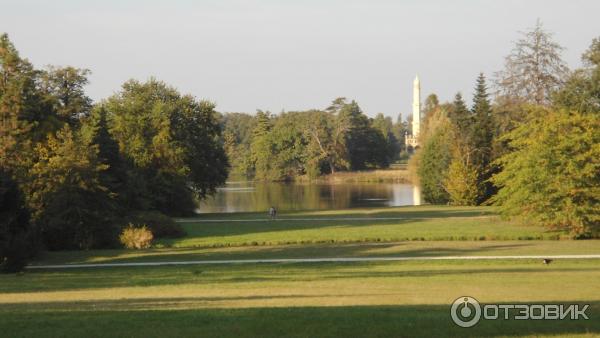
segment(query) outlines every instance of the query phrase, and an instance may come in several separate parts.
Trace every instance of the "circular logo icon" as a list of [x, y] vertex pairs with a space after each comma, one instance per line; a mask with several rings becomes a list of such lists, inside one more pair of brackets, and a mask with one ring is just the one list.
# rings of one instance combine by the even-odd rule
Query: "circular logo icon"
[[451, 316], [454, 323], [461, 327], [467, 328], [476, 325], [479, 321], [481, 317], [481, 307], [479, 303], [475, 298], [467, 296], [463, 296], [456, 299], [453, 303], [451, 307]]

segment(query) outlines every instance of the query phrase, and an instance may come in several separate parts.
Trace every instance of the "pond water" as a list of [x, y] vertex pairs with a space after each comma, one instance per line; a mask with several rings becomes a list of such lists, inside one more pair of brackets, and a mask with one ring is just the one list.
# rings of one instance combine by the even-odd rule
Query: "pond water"
[[219, 188], [216, 194], [201, 202], [198, 213], [267, 211], [270, 206], [274, 206], [278, 211], [299, 210], [342, 209], [360, 207], [377, 207], [415, 205], [421, 205], [420, 191], [418, 187], [410, 184], [388, 183], [272, 183], [242, 181], [232, 181], [227, 183], [225, 187]]

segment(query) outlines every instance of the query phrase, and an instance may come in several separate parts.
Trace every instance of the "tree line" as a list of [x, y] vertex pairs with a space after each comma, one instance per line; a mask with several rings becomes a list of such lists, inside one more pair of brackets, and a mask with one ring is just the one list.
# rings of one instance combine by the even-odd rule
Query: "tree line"
[[129, 223], [149, 226], [155, 237], [181, 235], [182, 231], [168, 216], [190, 215], [195, 210], [198, 200], [215, 191], [216, 187], [223, 184], [228, 174], [229, 163], [222, 144], [220, 118], [213, 103], [198, 100], [154, 79], [144, 82], [133, 80], [125, 82], [120, 91], [106, 99], [94, 104], [84, 91], [89, 71], [72, 67], [51, 67], [36, 70], [27, 59], [21, 57], [7, 35], [3, 34], [0, 39], [0, 266], [9, 270], [19, 269], [40, 248], [52, 250], [106, 248], [118, 245], [119, 232]]
[[469, 108], [459, 92], [453, 102], [436, 105], [426, 117], [420, 141], [422, 148], [411, 160], [410, 166], [417, 172], [425, 201], [436, 204], [471, 205], [490, 204], [497, 205], [505, 217], [517, 216], [528, 222], [570, 231], [576, 237], [586, 238], [599, 235], [600, 222], [600, 39], [595, 39], [582, 57], [585, 67], [571, 72], [561, 58], [562, 47], [552, 40], [552, 35], [545, 31], [538, 20], [536, 27], [522, 36], [506, 59], [505, 69], [495, 74], [493, 100], [485, 76], [481, 73], [476, 81], [472, 104]]
[[302, 176], [312, 178], [345, 170], [361, 170], [373, 168], [387, 168], [393, 162], [407, 156], [404, 144], [404, 134], [409, 126], [400, 119], [394, 123], [392, 119], [379, 113], [375, 118], [367, 117], [356, 102], [341, 98], [336, 98], [327, 109], [317, 110], [283, 112], [276, 115], [258, 110], [254, 116], [242, 113], [228, 113], [223, 115], [224, 141], [225, 149], [231, 161], [232, 173], [259, 180], [279, 181], [292, 180]]

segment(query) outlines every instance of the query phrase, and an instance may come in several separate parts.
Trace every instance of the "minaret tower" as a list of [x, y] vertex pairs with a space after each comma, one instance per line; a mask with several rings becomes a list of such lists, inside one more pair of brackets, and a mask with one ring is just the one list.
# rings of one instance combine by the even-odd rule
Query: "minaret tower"
[[416, 139], [418, 138], [420, 131], [420, 123], [421, 119], [420, 110], [420, 82], [417, 74], [414, 80], [413, 85], [413, 99], [412, 112], [413, 116], [412, 125], [412, 136]]
[[412, 118], [412, 135], [409, 136], [406, 132], [405, 139], [405, 143], [408, 148], [409, 146], [414, 150], [419, 146], [418, 139], [420, 132], [421, 113], [420, 108], [420, 82], [417, 74], [414, 80], [413, 85], [413, 95]]

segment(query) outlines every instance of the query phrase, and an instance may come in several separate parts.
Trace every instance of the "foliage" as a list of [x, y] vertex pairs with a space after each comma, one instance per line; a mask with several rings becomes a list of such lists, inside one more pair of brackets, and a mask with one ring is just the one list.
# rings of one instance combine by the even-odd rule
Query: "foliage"
[[49, 136], [46, 144], [38, 144], [35, 149], [36, 161], [30, 172], [30, 181], [25, 185], [29, 207], [32, 211], [33, 220], [42, 235], [47, 249], [85, 249], [109, 246], [114, 239], [115, 229], [111, 222], [111, 200], [106, 189], [99, 182], [99, 173], [107, 168], [99, 163], [97, 158], [98, 150], [97, 146], [84, 142], [79, 134], [73, 132], [66, 124], [55, 136]]
[[[26, 60], [21, 58], [6, 34], [1, 34], [0, 39], [0, 158], [0, 165], [14, 169], [24, 165], [31, 150], [31, 139], [39, 137], [33, 135], [36, 127], [42, 118], [39, 110], [40, 96], [36, 87], [36, 74], [31, 64]], [[14, 174], [25, 174], [19, 171]], [[25, 167], [21, 171], [26, 171]]]
[[391, 119], [379, 114], [374, 119], [368, 118], [354, 101], [349, 102], [344, 98], [336, 98], [327, 109], [302, 111], [285, 112], [275, 115], [259, 110], [254, 117], [238, 113], [224, 115], [224, 129], [223, 142], [227, 153], [233, 157], [234, 168], [237, 172], [256, 179], [274, 181], [291, 180], [304, 175], [314, 179], [322, 174], [335, 173], [340, 170], [354, 170], [370, 168], [386, 168], [398, 157], [401, 148], [396, 134], [405, 128], [400, 121], [400, 128], [394, 124]]
[[450, 148], [451, 136], [451, 125], [444, 110], [438, 110], [429, 119], [429, 126], [434, 128], [429, 130], [420, 152], [417, 170], [421, 187], [422, 196], [425, 201], [434, 204], [444, 204], [448, 202], [450, 197], [448, 193], [444, 188], [444, 183], [451, 160], [451, 152]]
[[504, 70], [496, 74], [499, 94], [518, 99], [526, 102], [538, 104], [545, 104], [549, 103], [552, 92], [561, 86], [568, 73], [568, 69], [561, 57], [562, 47], [552, 40], [552, 34], [543, 29], [542, 23], [538, 20], [535, 27], [528, 32], [522, 33], [523, 37], [517, 42], [512, 52], [506, 58]]
[[145, 249], [150, 247], [153, 239], [153, 235], [151, 231], [144, 225], [140, 227], [136, 227], [131, 223], [126, 227], [125, 227], [119, 237], [120, 242], [125, 248], [130, 249]]
[[308, 119], [310, 127], [305, 129], [305, 135], [309, 139], [308, 148], [308, 168], [309, 176], [316, 176], [325, 171], [322, 167], [322, 164], [326, 164], [331, 174], [335, 173], [337, 169], [348, 169], [350, 164], [348, 158], [345, 134], [348, 132], [349, 128], [347, 121], [342, 116], [331, 111], [326, 112], [314, 110], [309, 112]]
[[[148, 193], [146, 200], [134, 204], [158, 210], [171, 215], [182, 215], [191, 213], [195, 207], [194, 197], [202, 198], [215, 192], [216, 187], [224, 183], [227, 176], [228, 162], [220, 140], [221, 131], [213, 104], [205, 101], [197, 102], [192, 96], [182, 96], [174, 89], [159, 81], [152, 79], [145, 83], [132, 80], [125, 83], [121, 92], [108, 99], [105, 104], [108, 115], [108, 122], [111, 135], [118, 144], [121, 155], [129, 165], [129, 175], [142, 186], [140, 190]], [[135, 197], [135, 191], [128, 195]]]
[[34, 252], [33, 232], [30, 223], [30, 214], [25, 204], [24, 197], [16, 182], [8, 171], [0, 167], [0, 269], [10, 272], [20, 271]]
[[346, 148], [346, 152], [351, 170], [361, 170], [370, 167], [387, 167], [389, 163], [386, 152], [387, 144], [383, 134], [378, 130], [371, 126], [371, 122], [367, 116], [363, 114], [362, 110], [354, 100], [347, 104], [345, 98], [337, 98], [332, 105], [327, 111], [337, 116], [338, 123], [344, 125], [346, 130], [344, 134]]
[[600, 38], [595, 38], [590, 47], [582, 56], [586, 68], [575, 71], [567, 81], [564, 87], [554, 95], [554, 103], [556, 106], [583, 113], [596, 113], [600, 112]]
[[552, 227], [570, 230], [575, 234], [587, 233], [597, 231], [600, 223], [600, 147], [600, 121], [596, 116], [563, 110], [553, 110], [539, 109], [537, 113], [528, 121], [509, 133], [504, 137], [510, 140], [510, 145], [514, 150], [500, 158], [497, 163], [502, 166], [502, 171], [492, 177], [492, 181], [501, 188], [499, 192], [492, 200], [505, 216], [518, 216], [532, 222]]
[[72, 67], [57, 67], [49, 66], [47, 70], [40, 73], [41, 83], [41, 89], [44, 94], [44, 99], [52, 108], [59, 119], [74, 126], [77, 124], [79, 119], [86, 116], [90, 113], [92, 106], [92, 100], [84, 93], [84, 86], [88, 84], [87, 76], [91, 73], [88, 69], [79, 69]]
[[172, 218], [157, 211], [140, 211], [127, 218], [132, 224], [145, 224], [152, 233], [155, 238], [175, 238], [182, 237], [186, 234], [181, 225], [175, 222]]
[[252, 169], [250, 161], [250, 145], [252, 137], [252, 132], [255, 126], [256, 120], [253, 116], [241, 113], [227, 113], [222, 117], [223, 131], [223, 138], [224, 148], [231, 166], [231, 174], [243, 175], [248, 177], [252, 175]]
[[468, 206], [477, 204], [478, 194], [478, 174], [477, 169], [473, 163], [473, 156], [474, 150], [470, 143], [470, 139], [459, 130], [457, 126], [453, 124], [450, 130], [450, 137], [451, 141], [450, 145], [451, 159], [443, 184], [444, 188], [448, 194], [450, 199], [450, 204]]
[[484, 75], [481, 72], [478, 77], [473, 99], [472, 116], [473, 123], [470, 132], [470, 140], [468, 144], [472, 145], [473, 157], [473, 164], [477, 173], [477, 179], [478, 193], [477, 202], [482, 203], [491, 197], [495, 192], [495, 188], [489, 181], [492, 169], [490, 166], [492, 160], [491, 156], [494, 131], [491, 103], [488, 97], [487, 88]]
[[472, 130], [473, 117], [470, 110], [467, 107], [462, 97], [461, 93], [457, 93], [451, 107], [448, 111], [448, 117], [459, 133], [463, 134], [470, 134], [471, 128]]

